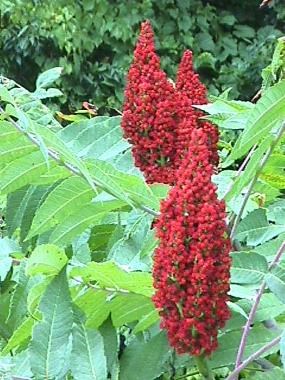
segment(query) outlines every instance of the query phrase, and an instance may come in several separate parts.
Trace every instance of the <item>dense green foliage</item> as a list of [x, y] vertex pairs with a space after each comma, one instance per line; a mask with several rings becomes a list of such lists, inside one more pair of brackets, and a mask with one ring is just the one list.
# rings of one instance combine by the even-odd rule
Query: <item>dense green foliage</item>
[[[233, 243], [230, 297], [231, 318], [219, 333], [219, 346], [207, 362], [217, 380], [236, 380], [232, 373], [236, 368], [243, 380], [285, 380], [285, 146], [285, 38], [276, 39], [284, 28], [285, 10], [282, 0], [275, 0], [273, 6], [258, 10], [260, 1], [152, 0], [135, 1], [80, 0], [71, 2], [60, 0], [1, 0], [0, 5], [1, 50], [0, 75], [0, 380], [202, 380], [195, 358], [186, 355], [178, 356], [169, 345], [165, 332], [160, 329], [160, 317], [151, 300], [154, 291], [151, 274], [154, 250], [158, 243], [153, 223], [159, 212], [161, 200], [167, 196], [170, 186], [146, 183], [142, 173], [134, 166], [129, 143], [122, 137], [121, 116], [94, 116], [87, 112], [62, 116], [64, 126], [54, 117], [54, 109], [75, 109], [84, 99], [93, 102], [109, 115], [113, 113], [112, 107], [121, 108], [124, 81], [141, 21], [149, 17], [154, 25], [159, 53], [166, 71], [173, 79], [182, 51], [189, 47], [195, 51], [196, 67], [212, 93], [212, 103], [200, 106], [220, 130], [219, 152], [221, 164], [212, 179], [217, 186], [218, 197], [226, 201], [229, 230]], [[239, 368], [238, 351], [244, 350], [241, 360], [249, 359], [244, 368]], [[260, 89], [258, 103], [245, 101]], [[243, 344], [241, 338], [243, 330], [247, 332]]]
[[[141, 174], [133, 165], [129, 144], [121, 137], [120, 117], [98, 116], [90, 119], [84, 116], [64, 128], [54, 119], [51, 112], [40, 100], [59, 93], [50, 85], [59, 78], [60, 70], [54, 69], [41, 74], [36, 83], [36, 91], [32, 93], [4, 78], [0, 86], [0, 203], [2, 219], [0, 246], [0, 274], [1, 278], [0, 299], [0, 376], [8, 380], [16, 378], [43, 380], [108, 380], [192, 380], [201, 379], [191, 357], [175, 355], [169, 346], [165, 335], [159, 328], [159, 317], [150, 299], [153, 293], [151, 273], [153, 251], [157, 243], [152, 226], [154, 215], [159, 211], [159, 200], [167, 195], [167, 185], [147, 185]], [[208, 362], [218, 379], [225, 379], [233, 369], [242, 331], [258, 289], [265, 289], [246, 343], [245, 358], [277, 338], [276, 344], [262, 354], [267, 361], [251, 363], [241, 374], [249, 380], [284, 379], [284, 355], [285, 349], [284, 330], [285, 300], [284, 257], [274, 257], [284, 242], [285, 231], [284, 172], [285, 89], [283, 56], [285, 43], [279, 41], [272, 64], [263, 72], [264, 84], [263, 95], [257, 104], [228, 100], [225, 92], [213, 104], [203, 106], [222, 131], [239, 130], [240, 136], [233, 146], [227, 145], [220, 151], [222, 159], [220, 170], [214, 179], [220, 197], [225, 198], [236, 249], [241, 251], [232, 253], [230, 304], [232, 316], [224, 329], [220, 332], [218, 349]], [[251, 150], [247, 164], [241, 171], [229, 170], [232, 164], [247, 156]], [[271, 371], [263, 372], [265, 364]]]
[[140, 23], [147, 18], [151, 20], [157, 37], [157, 44], [163, 65], [170, 77], [174, 77], [176, 68], [183, 50], [190, 48], [195, 52], [196, 66], [211, 93], [216, 94], [225, 88], [232, 87], [232, 96], [247, 99], [254, 95], [260, 85], [260, 71], [269, 63], [273, 47], [285, 25], [285, 18], [282, 0], [276, 1], [274, 8], [258, 9], [260, 0], [237, 1], [169, 0], [156, 1], [152, 0], [134, 1], [83, 0], [68, 2], [61, 0], [2, 0], [0, 4], [0, 23], [1, 31], [0, 50], [1, 56], [0, 73], [13, 78], [31, 90], [38, 74], [52, 67], [63, 66], [64, 72], [60, 84], [64, 94], [60, 101], [71, 109], [78, 108], [81, 101], [88, 100], [110, 111], [110, 107], [121, 108], [124, 78], [130, 62]]

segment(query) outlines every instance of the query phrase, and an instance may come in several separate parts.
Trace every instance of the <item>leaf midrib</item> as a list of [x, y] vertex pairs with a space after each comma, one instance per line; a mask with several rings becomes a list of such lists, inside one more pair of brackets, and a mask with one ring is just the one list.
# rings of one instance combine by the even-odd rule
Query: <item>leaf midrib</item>
[[49, 334], [49, 338], [47, 348], [46, 367], [46, 379], [49, 379], [49, 364], [48, 366], [50, 355], [50, 351], [52, 339], [51, 339], [53, 335], [53, 328], [55, 321], [56, 312], [58, 307], [58, 300], [60, 296], [61, 291], [61, 287], [59, 287], [58, 290], [58, 292], [56, 296], [56, 301], [54, 304], [54, 308], [52, 316], [52, 318], [50, 326], [50, 330], [51, 334]]
[[86, 346], [88, 354], [91, 370], [95, 380], [97, 379], [95, 368], [94, 368], [92, 360], [92, 355], [88, 338], [87, 332], [84, 325], [82, 325], [83, 330], [86, 343]]
[[[2, 186], [2, 191], [6, 191], [9, 186], [14, 183], [18, 181], [21, 177], [28, 175], [32, 173], [38, 169], [42, 166], [46, 166], [46, 163], [44, 162], [40, 162], [39, 164], [35, 164], [23, 172], [21, 170], [19, 173], [16, 177], [14, 176], [11, 178], [9, 182], [5, 182], [5, 186], [3, 188]], [[5, 170], [10, 166], [8, 166], [3, 170]]]
[[[56, 244], [63, 238], [63, 236], [67, 235], [71, 233], [71, 231], [75, 230], [79, 226], [88, 221], [91, 221], [93, 218], [98, 217], [98, 218], [103, 217], [106, 212], [101, 212], [95, 215], [92, 215], [84, 219], [80, 219], [78, 223], [73, 224], [56, 238], [55, 241], [53, 238], [52, 241], [55, 245]], [[52, 237], [53, 233], [51, 236]]]
[[[277, 101], [273, 103], [271, 97], [265, 95], [266, 99], [264, 99], [264, 104], [263, 102], [264, 110], [259, 115], [259, 116], [251, 121], [249, 118], [248, 122], [249, 126], [251, 124], [251, 128], [253, 128], [252, 126], [253, 126], [259, 123], [265, 115], [269, 114], [273, 110], [281, 106], [282, 108], [282, 103], [284, 102], [285, 98], [285, 94], [281, 97], [280, 98], [280, 94], [277, 94], [277, 90], [282, 93], [281, 86], [280, 84], [280, 89], [275, 89], [275, 93], [271, 96], [275, 98], [274, 101], [277, 97]], [[275, 120], [270, 123], [270, 125], [280, 119], [280, 115], [279, 117], [275, 118]], [[241, 141], [242, 142], [246, 136], [246, 132]], [[267, 103], [271, 103], [269, 107], [267, 107]], [[285, 85], [284, 81], [283, 86]]]

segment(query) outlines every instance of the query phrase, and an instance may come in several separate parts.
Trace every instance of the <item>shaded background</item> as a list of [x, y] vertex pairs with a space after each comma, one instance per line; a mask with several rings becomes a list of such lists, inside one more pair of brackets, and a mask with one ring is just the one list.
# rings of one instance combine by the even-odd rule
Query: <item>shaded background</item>
[[194, 51], [196, 68], [211, 94], [216, 94], [227, 88], [232, 86], [231, 97], [249, 99], [255, 94], [261, 84], [260, 71], [269, 63], [276, 40], [285, 31], [285, 8], [283, 0], [275, 0], [272, 6], [259, 9], [260, 0], [218, 0], [214, 1], [192, 0], [144, 0], [140, 1], [98, 0], [0, 0], [0, 55], [0, 73], [17, 81], [31, 90], [39, 73], [51, 67], [60, 66], [64, 67], [64, 75], [58, 84], [66, 96], [60, 98], [62, 109], [70, 111], [81, 107], [81, 102], [87, 100], [95, 104], [104, 112], [112, 112], [112, 108], [121, 108], [125, 76], [132, 58], [132, 54], [141, 22], [148, 18], [152, 23], [155, 31], [157, 48], [162, 60], [163, 67], [171, 78], [175, 77], [177, 66], [183, 51], [188, 47]]

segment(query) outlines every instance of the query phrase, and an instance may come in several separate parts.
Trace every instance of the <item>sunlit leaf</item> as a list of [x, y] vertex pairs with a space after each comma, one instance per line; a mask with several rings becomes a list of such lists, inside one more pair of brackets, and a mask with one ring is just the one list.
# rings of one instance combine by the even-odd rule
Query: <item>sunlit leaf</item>
[[54, 275], [58, 274], [61, 270], [67, 263], [67, 258], [63, 250], [58, 247], [54, 245], [49, 244], [47, 245], [40, 245], [35, 248], [30, 257], [27, 263], [26, 268], [26, 273], [31, 276], [38, 274]]
[[[170, 349], [167, 343], [166, 337], [164, 333], [159, 333], [152, 338], [147, 342], [133, 341], [125, 350], [122, 356], [120, 374], [119, 380], [147, 380], [154, 379], [161, 375], [165, 371], [164, 366], [165, 362], [168, 360], [170, 353]], [[143, 370], [137, 370], [143, 367]]]
[[77, 322], [74, 326], [72, 335], [73, 337], [73, 344], [71, 356], [71, 371], [75, 380], [103, 380], [107, 379], [107, 365], [104, 350], [104, 342], [102, 336], [98, 331], [89, 329], [85, 327], [84, 323]]

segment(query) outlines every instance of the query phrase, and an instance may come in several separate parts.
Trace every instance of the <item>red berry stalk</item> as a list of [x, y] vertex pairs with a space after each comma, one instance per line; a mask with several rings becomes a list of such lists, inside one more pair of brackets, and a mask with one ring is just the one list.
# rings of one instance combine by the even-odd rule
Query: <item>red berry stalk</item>
[[136, 166], [140, 168], [145, 175], [147, 182], [151, 183], [155, 182], [172, 183], [174, 179], [175, 143], [176, 138], [175, 129], [175, 121], [173, 118], [172, 112], [174, 105], [174, 87], [168, 80], [165, 73], [160, 68], [160, 61], [155, 51], [154, 38], [153, 32], [150, 23], [147, 21], [142, 23], [140, 35], [135, 49], [133, 62], [128, 73], [123, 112], [122, 125], [124, 135], [132, 145], [132, 150]]
[[[198, 74], [194, 72], [193, 68], [192, 53], [190, 50], [186, 50], [184, 53], [177, 72], [176, 83], [176, 91], [187, 97], [192, 105], [201, 105], [207, 103], [206, 87], [200, 82]], [[217, 128], [207, 121], [203, 121], [199, 118], [203, 117], [203, 112], [193, 108], [197, 120], [194, 123], [193, 115], [191, 124], [195, 123], [197, 128], [202, 128], [208, 137], [208, 142], [209, 148], [212, 154], [211, 161], [215, 166], [218, 165], [218, 159], [217, 147], [218, 137], [219, 137]], [[179, 138], [177, 142], [179, 149], [189, 141], [189, 134], [187, 140], [187, 134], [191, 129], [185, 122], [181, 124], [180, 132], [178, 131]]]
[[156, 225], [158, 237], [160, 241], [159, 245], [155, 252], [153, 273], [155, 292], [153, 299], [155, 306], [159, 309], [162, 320], [161, 327], [166, 329], [171, 346], [175, 348], [178, 353], [188, 353], [194, 356], [211, 354], [217, 347], [217, 338], [218, 330], [224, 326], [231, 315], [227, 306], [230, 272], [230, 258], [229, 254], [231, 246], [227, 233], [225, 218], [225, 206], [223, 202], [217, 199], [216, 188], [211, 179], [213, 172], [213, 167], [211, 163], [211, 153], [208, 148], [208, 138], [202, 129], [197, 129], [192, 132], [189, 147], [189, 151], [177, 173], [177, 181], [175, 185], [170, 191], [168, 198], [161, 203], [161, 214]]

